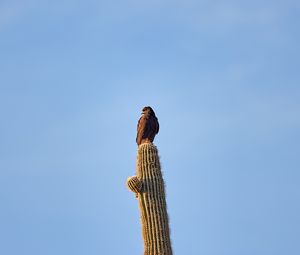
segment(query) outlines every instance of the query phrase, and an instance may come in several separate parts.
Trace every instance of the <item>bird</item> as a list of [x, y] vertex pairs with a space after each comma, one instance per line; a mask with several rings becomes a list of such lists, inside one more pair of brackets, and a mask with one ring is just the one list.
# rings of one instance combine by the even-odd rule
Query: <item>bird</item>
[[137, 132], [136, 141], [137, 145], [139, 145], [146, 142], [153, 142], [156, 134], [158, 134], [159, 130], [159, 123], [154, 111], [150, 106], [145, 106], [142, 110], [142, 116], [139, 118], [137, 126]]

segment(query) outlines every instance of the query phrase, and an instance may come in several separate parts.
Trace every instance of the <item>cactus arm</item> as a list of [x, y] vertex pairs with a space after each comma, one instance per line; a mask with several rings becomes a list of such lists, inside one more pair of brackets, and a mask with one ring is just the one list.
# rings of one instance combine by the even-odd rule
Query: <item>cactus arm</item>
[[142, 188], [142, 182], [135, 176], [131, 176], [130, 178], [129, 176], [126, 182], [126, 186], [127, 184], [128, 189], [135, 193], [136, 193], [136, 197], [138, 197], [138, 194], [141, 192]]

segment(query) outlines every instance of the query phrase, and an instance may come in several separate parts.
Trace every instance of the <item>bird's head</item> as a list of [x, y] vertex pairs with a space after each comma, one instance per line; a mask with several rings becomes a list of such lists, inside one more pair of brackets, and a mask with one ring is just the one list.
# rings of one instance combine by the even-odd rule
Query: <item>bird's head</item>
[[155, 112], [153, 110], [150, 106], [147, 106], [142, 109], [142, 114], [147, 114], [155, 116]]

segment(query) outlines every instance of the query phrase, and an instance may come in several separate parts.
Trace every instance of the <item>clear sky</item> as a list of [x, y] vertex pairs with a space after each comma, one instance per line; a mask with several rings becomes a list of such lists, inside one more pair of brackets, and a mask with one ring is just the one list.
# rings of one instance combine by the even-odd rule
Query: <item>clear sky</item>
[[166, 184], [168, 205], [174, 254], [204, 255], [300, 255], [300, 157], [299, 153], [300, 135], [300, 2], [296, 0], [251, 1], [141, 0], [105, 1], [91, 1], [0, 0], [0, 255], [56, 255], [143, 254], [137, 199], [125, 187], [126, 178], [135, 173], [136, 146], [135, 142], [136, 124], [143, 106], [150, 105], [155, 110], [160, 122], [160, 132], [155, 141], [159, 150]]

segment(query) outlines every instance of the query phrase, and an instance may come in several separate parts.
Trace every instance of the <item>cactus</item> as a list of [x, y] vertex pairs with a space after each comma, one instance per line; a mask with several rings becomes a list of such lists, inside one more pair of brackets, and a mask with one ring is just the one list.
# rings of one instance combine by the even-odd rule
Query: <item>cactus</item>
[[164, 182], [161, 171], [160, 163], [156, 146], [149, 142], [141, 144], [138, 148], [137, 163], [136, 176], [129, 177], [127, 180], [127, 187], [137, 195], [141, 217], [142, 233], [144, 244], [144, 255], [172, 255], [172, 251], [171, 244], [169, 227], [165, 196], [165, 191]]

